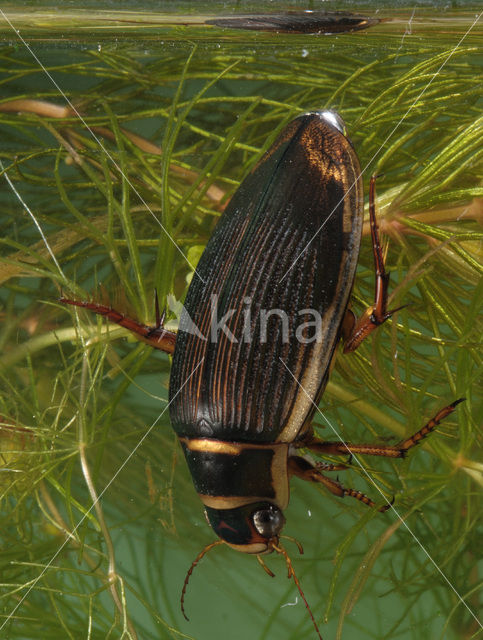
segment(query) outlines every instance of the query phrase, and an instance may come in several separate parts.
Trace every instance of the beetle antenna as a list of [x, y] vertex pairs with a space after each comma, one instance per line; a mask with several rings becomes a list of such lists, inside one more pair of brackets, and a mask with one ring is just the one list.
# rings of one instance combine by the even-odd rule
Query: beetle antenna
[[184, 604], [184, 600], [188, 583], [193, 571], [196, 566], [206, 553], [216, 546], [223, 544], [223, 540], [216, 540], [216, 541], [205, 546], [201, 552], [197, 555], [195, 559], [192, 563], [189, 569], [185, 578], [181, 594], [180, 602], [181, 610], [185, 619], [188, 621], [190, 621], [185, 612]]
[[299, 581], [296, 575], [290, 558], [287, 552], [281, 545], [279, 546], [272, 544], [272, 548], [279, 553], [283, 555], [286, 561], [287, 565], [289, 578], [292, 577], [298, 590], [301, 597], [308, 611], [314, 627], [319, 639], [323, 640], [320, 632], [314, 617], [311, 609], [305, 597], [304, 593], [302, 589]]
[[280, 538], [286, 539], [292, 541], [298, 548], [300, 554], [303, 555], [304, 553], [303, 547], [301, 543], [295, 538], [291, 536], [285, 535], [281, 535]]
[[257, 554], [257, 556], [256, 556], [259, 563], [267, 574], [271, 577], [275, 577], [275, 575], [269, 568], [264, 561], [261, 556]]

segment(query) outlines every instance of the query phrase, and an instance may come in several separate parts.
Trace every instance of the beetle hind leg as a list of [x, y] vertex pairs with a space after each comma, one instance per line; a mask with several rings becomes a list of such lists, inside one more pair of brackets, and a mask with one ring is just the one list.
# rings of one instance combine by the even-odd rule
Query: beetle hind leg
[[143, 324], [136, 320], [115, 309], [108, 304], [103, 304], [92, 301], [86, 301], [65, 297], [62, 292], [59, 301], [63, 304], [84, 308], [97, 314], [105, 317], [111, 322], [119, 325], [137, 335], [139, 339], [152, 347], [165, 352], [169, 354], [173, 354], [176, 340], [176, 332], [164, 329], [165, 312], [160, 313], [157, 292], [155, 294], [156, 324], [153, 326]]
[[378, 227], [375, 210], [375, 183], [377, 176], [373, 175], [370, 182], [369, 207], [371, 235], [372, 239], [376, 278], [374, 305], [368, 308], [356, 323], [353, 312], [348, 311], [342, 327], [342, 333], [344, 340], [344, 354], [356, 350], [365, 338], [388, 319], [397, 311], [401, 309], [406, 305], [390, 310], [387, 309], [387, 297], [390, 274], [386, 272], [382, 248], [380, 243]]

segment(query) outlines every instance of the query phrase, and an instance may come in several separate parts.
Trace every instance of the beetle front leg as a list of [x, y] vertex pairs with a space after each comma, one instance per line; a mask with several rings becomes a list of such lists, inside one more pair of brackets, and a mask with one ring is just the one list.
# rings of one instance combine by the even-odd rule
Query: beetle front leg
[[386, 272], [382, 250], [380, 242], [379, 233], [375, 210], [375, 184], [377, 176], [373, 175], [370, 180], [369, 203], [370, 224], [376, 277], [374, 305], [366, 310], [356, 323], [353, 312], [348, 311], [342, 327], [342, 333], [344, 340], [344, 353], [354, 351], [368, 335], [404, 306], [388, 311], [387, 306], [387, 297], [390, 274]]
[[[346, 468], [346, 465], [329, 465], [325, 467], [318, 464], [312, 464], [307, 460], [300, 456], [290, 456], [288, 462], [289, 472], [294, 475], [304, 480], [323, 484], [332, 494], [342, 498], [348, 496], [352, 497], [362, 502], [370, 507], [376, 507], [375, 503], [363, 493], [354, 489], [344, 487], [339, 481], [330, 479], [321, 472], [322, 467], [326, 470], [334, 470], [339, 467]], [[391, 506], [389, 504], [379, 508], [379, 511], [384, 512]]]

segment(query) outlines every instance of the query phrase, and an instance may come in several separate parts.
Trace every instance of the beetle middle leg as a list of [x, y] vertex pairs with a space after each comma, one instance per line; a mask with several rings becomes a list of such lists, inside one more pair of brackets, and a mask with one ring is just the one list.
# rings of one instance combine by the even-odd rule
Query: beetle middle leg
[[398, 458], [405, 457], [408, 451], [415, 446], [435, 429], [440, 423], [445, 418], [454, 411], [455, 407], [465, 399], [460, 398], [449, 405], [439, 410], [422, 428], [412, 435], [395, 446], [378, 444], [354, 444], [349, 442], [337, 441], [324, 441], [312, 435], [301, 443], [301, 446], [305, 447], [316, 453], [322, 453], [339, 455], [350, 454], [362, 454]]
[[353, 313], [348, 309], [342, 328], [342, 333], [344, 340], [344, 353], [354, 351], [370, 333], [392, 316], [392, 314], [404, 307], [399, 307], [391, 310], [387, 310], [387, 297], [390, 274], [386, 273], [375, 210], [375, 184], [377, 176], [373, 175], [370, 180], [369, 199], [369, 207], [370, 223], [376, 278], [374, 301], [374, 305], [368, 308], [360, 318], [356, 321]]

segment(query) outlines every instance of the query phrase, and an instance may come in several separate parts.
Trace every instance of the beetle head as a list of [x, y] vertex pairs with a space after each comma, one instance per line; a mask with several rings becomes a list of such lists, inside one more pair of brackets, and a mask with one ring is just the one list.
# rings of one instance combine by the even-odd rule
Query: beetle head
[[280, 508], [273, 503], [264, 501], [250, 504], [231, 509], [216, 509], [209, 507], [205, 507], [208, 522], [221, 540], [236, 550], [246, 553], [258, 554], [269, 553], [273, 550], [273, 546], [278, 544], [280, 533], [285, 523], [285, 518]]

